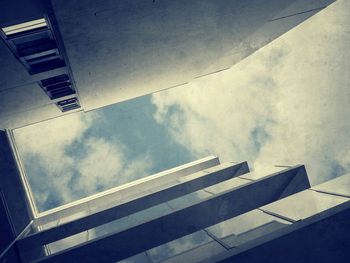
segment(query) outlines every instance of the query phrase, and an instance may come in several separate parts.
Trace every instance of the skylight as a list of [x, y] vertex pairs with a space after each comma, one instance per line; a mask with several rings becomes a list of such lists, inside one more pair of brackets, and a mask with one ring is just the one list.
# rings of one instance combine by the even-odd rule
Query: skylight
[[38, 19], [10, 26], [2, 28], [2, 29], [6, 36], [9, 36], [14, 34], [21, 33], [32, 30], [43, 28], [47, 27], [47, 23], [44, 17], [40, 19]]

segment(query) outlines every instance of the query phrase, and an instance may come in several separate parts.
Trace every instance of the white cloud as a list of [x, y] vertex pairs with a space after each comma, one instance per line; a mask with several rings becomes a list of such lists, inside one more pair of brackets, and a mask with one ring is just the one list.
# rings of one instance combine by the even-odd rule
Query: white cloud
[[79, 183], [78, 188], [85, 191], [87, 193], [92, 194], [97, 192], [99, 188], [108, 189], [120, 184], [131, 181], [137, 178], [151, 168], [150, 158], [147, 156], [143, 156], [142, 159], [137, 159], [127, 160], [125, 156], [126, 148], [118, 142], [111, 142], [101, 138], [93, 138], [95, 137], [89, 139], [85, 142], [87, 154], [83, 159], [78, 161], [77, 166], [80, 175], [78, 183]]
[[[97, 192], [108, 189], [145, 175], [150, 169], [152, 165], [149, 156], [144, 156], [130, 160], [126, 159], [127, 148], [118, 141], [108, 141], [102, 138], [84, 136], [84, 133], [95, 124], [96, 119], [102, 117], [92, 112], [88, 114], [81, 113], [69, 115], [49, 121], [15, 130], [15, 137], [22, 157], [26, 162], [26, 168], [31, 165], [36, 169], [40, 164], [45, 172], [39, 172], [35, 174], [27, 174], [32, 184], [32, 189], [40, 211], [43, 209], [47, 201], [58, 201], [62, 203], [66, 203]], [[67, 148], [75, 143], [79, 143], [80, 151], [74, 150], [73, 154], [67, 154]], [[36, 156], [38, 163], [28, 164], [28, 158]], [[62, 200], [52, 200], [52, 194], [57, 196]]]
[[[18, 145], [21, 147], [21, 151], [26, 152], [34, 153], [47, 156], [59, 155], [62, 150], [80, 137], [90, 126], [93, 121], [98, 116], [95, 114], [91, 114], [75, 113], [58, 118], [17, 129], [14, 131]], [[33, 140], [33, 138], [40, 138], [40, 140]]]
[[87, 154], [87, 156], [78, 163], [77, 167], [81, 175], [79, 179], [79, 186], [84, 189], [88, 192], [94, 192], [98, 185], [102, 185], [104, 186], [110, 184], [112, 187], [116, 180], [116, 178], [123, 168], [123, 164], [125, 161], [121, 151], [113, 144], [109, 143], [103, 139], [91, 138], [85, 143]]
[[292, 30], [228, 70], [193, 81], [184, 87], [154, 94], [153, 102], [157, 107], [156, 120], [168, 126], [174, 138], [198, 156], [208, 153], [218, 154], [223, 160], [248, 160], [256, 165], [265, 163], [276, 164], [289, 164], [302, 163], [306, 164], [313, 183], [320, 182], [331, 177], [335, 162], [348, 170], [350, 165], [348, 138], [350, 134], [350, 88], [350, 78], [348, 72], [350, 68], [350, 61], [344, 56], [350, 43], [350, 20], [346, 14], [349, 3], [339, 1]]
[[[70, 190], [69, 185], [74, 173], [74, 158], [68, 156], [65, 152], [66, 147], [70, 145], [75, 141], [79, 140], [86, 130], [90, 127], [97, 115], [93, 114], [86, 115], [82, 113], [75, 113], [44, 122], [18, 129], [14, 131], [16, 142], [22, 157], [33, 155], [38, 157], [40, 164], [46, 172], [45, 174], [38, 173], [30, 177], [30, 181], [35, 182], [40, 189], [36, 189], [34, 194], [39, 206], [47, 201], [51, 193], [49, 189], [54, 189], [60, 193], [61, 198], [65, 201], [71, 200], [75, 194]], [[33, 165], [40, 165], [38, 164], [30, 164]]]

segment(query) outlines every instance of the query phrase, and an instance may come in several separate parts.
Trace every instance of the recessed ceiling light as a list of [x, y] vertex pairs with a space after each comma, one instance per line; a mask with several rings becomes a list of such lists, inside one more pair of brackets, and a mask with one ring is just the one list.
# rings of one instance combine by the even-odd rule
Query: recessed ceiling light
[[40, 19], [34, 20], [23, 23], [18, 24], [2, 28], [2, 29], [6, 36], [10, 36], [11, 35], [28, 31], [45, 27], [47, 27], [47, 23], [44, 17]]

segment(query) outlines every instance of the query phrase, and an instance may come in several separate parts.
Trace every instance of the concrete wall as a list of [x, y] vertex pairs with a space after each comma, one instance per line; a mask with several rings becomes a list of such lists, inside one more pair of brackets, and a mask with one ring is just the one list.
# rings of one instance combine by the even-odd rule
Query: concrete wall
[[25, 192], [18, 172], [16, 166], [14, 158], [13, 158], [5, 132], [0, 130], [0, 192], [1, 196], [0, 207], [0, 251], [10, 243], [11, 243], [16, 236], [27, 226], [31, 219], [30, 213], [28, 211]]
[[[50, 0], [17, 0], [0, 2], [0, 26], [3, 27], [48, 15], [50, 19], [62, 53], [70, 63], [77, 88], [80, 101], [84, 110], [90, 110], [182, 84], [200, 76], [228, 68], [319, 11], [334, 0], [286, 0], [280, 1], [270, 0], [266, 1], [254, 0], [249, 1], [239, 0], [174, 1], [166, 0], [159, 1], [143, 0], [121, 1], [71, 1], [53, 0], [53, 11]], [[44, 93], [39, 86], [37, 77], [30, 76], [4, 43], [0, 40], [0, 128], [15, 128], [64, 115]], [[46, 73], [47, 77], [56, 75], [54, 70]], [[63, 67], [63, 73], [71, 72], [70, 67]]]
[[[0, 128], [5, 129], [12, 129], [34, 123], [64, 115], [57, 107], [54, 103], [45, 93], [41, 88], [38, 82], [39, 80], [62, 74], [69, 73], [69, 67], [65, 67], [33, 75], [30, 75], [22, 64], [18, 60], [8, 47], [5, 40], [0, 38], [0, 99]], [[0, 1], [0, 28], [17, 24], [44, 17], [45, 16], [49, 17], [52, 27], [59, 42], [60, 39], [53, 14], [50, 0], [17, 0], [13, 1]], [[64, 49], [62, 43], [58, 43], [60, 48], [60, 53], [64, 53]]]

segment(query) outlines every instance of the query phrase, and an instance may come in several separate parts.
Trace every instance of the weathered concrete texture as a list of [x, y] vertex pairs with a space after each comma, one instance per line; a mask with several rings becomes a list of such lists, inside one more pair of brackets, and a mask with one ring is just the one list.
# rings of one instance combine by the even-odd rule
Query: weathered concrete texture
[[[330, 4], [334, 0], [307, 1], [293, 0], [273, 1], [213, 0], [199, 1], [156, 1], [144, 0], [122, 1], [97, 1], [53, 1], [60, 28], [77, 83], [81, 102], [84, 109], [89, 110], [136, 97], [184, 83], [196, 77], [231, 67], [234, 64], [319, 11], [325, 5]], [[63, 115], [50, 99], [46, 97], [37, 82], [40, 78], [30, 75], [10, 51], [2, 40], [0, 46], [1, 63], [0, 68], [0, 128], [15, 128]], [[5, 1], [0, 4], [0, 26], [2, 27], [49, 15], [53, 28], [57, 27], [52, 13], [50, 1], [43, 0], [17, 1]], [[57, 70], [53, 70], [40, 75], [52, 76], [56, 75]], [[269, 20], [284, 17], [286, 18], [274, 21]], [[69, 68], [60, 69], [67, 73]], [[61, 37], [55, 35], [60, 43]]]
[[[317, 12], [323, 7], [334, 1], [303, 1], [287, 0], [279, 1], [211, 0], [176, 1], [168, 0], [157, 1], [143, 0], [121, 1], [66, 1], [54, 0], [53, 5], [81, 98], [84, 109], [89, 110], [168, 88], [191, 80], [195, 77], [231, 66], [256, 50], [287, 31]], [[292, 16], [273, 22], [269, 20], [288, 15]]]
[[[0, 38], [0, 98], [0, 128], [5, 129], [11, 129], [23, 126], [44, 120], [64, 115], [56, 106], [44, 92], [39, 85], [38, 81], [50, 77], [66, 73], [69, 71], [68, 67], [58, 68], [60, 69], [46, 71], [35, 75], [30, 75], [23, 65], [19, 61], [6, 44], [6, 41]], [[51, 21], [51, 25], [59, 42], [60, 38], [56, 30], [55, 18], [52, 15], [51, 1], [47, 0], [15, 0], [13, 1], [1, 1], [0, 6], [0, 28], [29, 21], [47, 16]], [[59, 52], [64, 55], [62, 45]]]

